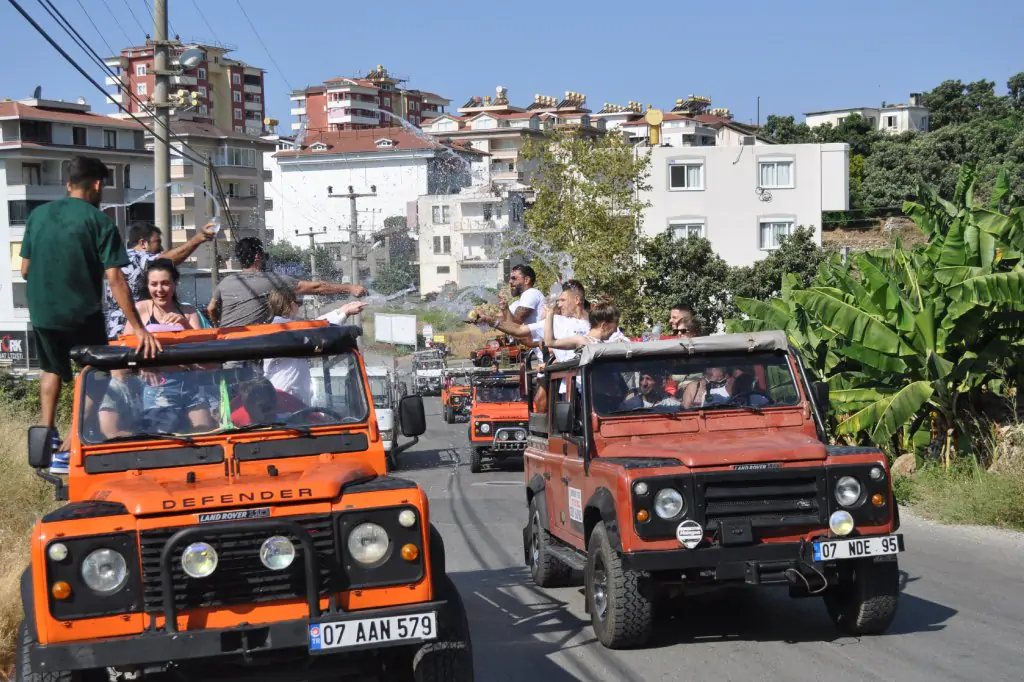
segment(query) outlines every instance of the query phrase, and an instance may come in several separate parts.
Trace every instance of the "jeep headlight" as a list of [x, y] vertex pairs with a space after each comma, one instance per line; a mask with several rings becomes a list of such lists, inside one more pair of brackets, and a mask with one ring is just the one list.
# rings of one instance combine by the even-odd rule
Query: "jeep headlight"
[[115, 550], [107, 548], [102, 548], [93, 551], [84, 558], [80, 570], [83, 581], [91, 589], [100, 593], [107, 594], [115, 592], [123, 586], [127, 579], [127, 566], [124, 556]]
[[683, 497], [678, 491], [672, 488], [664, 488], [655, 495], [654, 504], [654, 508], [657, 515], [661, 518], [667, 520], [673, 519], [679, 516], [685, 508]]
[[208, 577], [216, 570], [219, 560], [216, 550], [206, 542], [195, 542], [186, 547], [182, 554], [181, 563], [183, 571], [192, 578], [200, 579]]
[[838, 480], [835, 490], [835, 497], [839, 504], [845, 507], [852, 507], [861, 497], [862, 491], [862, 487], [860, 483], [855, 477], [849, 476], [843, 476]]
[[365, 565], [372, 565], [381, 561], [387, 554], [390, 547], [390, 539], [384, 528], [374, 523], [367, 522], [357, 525], [349, 535], [347, 543], [349, 553], [358, 562]]
[[489, 423], [481, 423], [478, 427], [480, 432], [483, 434], [487, 434], [490, 433], [491, 428]]

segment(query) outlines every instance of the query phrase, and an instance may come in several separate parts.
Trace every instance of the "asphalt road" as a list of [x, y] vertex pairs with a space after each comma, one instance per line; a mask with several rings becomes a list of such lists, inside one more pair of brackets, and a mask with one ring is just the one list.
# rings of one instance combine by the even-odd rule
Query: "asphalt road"
[[610, 651], [598, 644], [583, 608], [582, 587], [541, 590], [533, 586], [523, 559], [522, 530], [526, 517], [521, 464], [473, 475], [469, 471], [465, 424], [447, 425], [441, 420], [439, 399], [427, 398], [428, 431], [418, 444], [400, 457], [401, 475], [416, 480], [429, 492], [431, 516], [446, 542], [447, 566], [468, 607], [478, 682], [525, 682], [729, 680], [843, 681], [884, 680], [968, 680], [989, 682], [1024, 679], [1021, 655], [1024, 644], [1024, 535], [986, 529], [937, 526], [904, 513], [903, 526], [907, 550], [900, 560], [905, 580], [898, 616], [891, 630], [883, 636], [860, 638], [839, 636], [819, 599], [790, 600], [785, 590], [739, 590], [690, 598], [678, 615], [660, 624], [655, 641], [644, 650]]

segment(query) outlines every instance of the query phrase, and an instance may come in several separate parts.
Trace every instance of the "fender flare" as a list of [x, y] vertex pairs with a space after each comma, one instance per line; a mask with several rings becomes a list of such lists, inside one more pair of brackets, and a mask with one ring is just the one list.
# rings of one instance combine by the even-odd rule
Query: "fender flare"
[[20, 579], [20, 586], [21, 598], [24, 614], [24, 621], [32, 633], [36, 633], [36, 616], [34, 606], [34, 597], [32, 571], [32, 567], [27, 567], [23, 572]]
[[[547, 506], [545, 490], [546, 490], [546, 484], [544, 478], [539, 474], [534, 474], [527, 485], [527, 501], [536, 500], [536, 505], [540, 514], [542, 528], [546, 531], [550, 531], [550, 519]], [[529, 528], [529, 519], [527, 525]]]
[[446, 552], [443, 538], [433, 523], [429, 524], [429, 536], [430, 568], [432, 580], [435, 586], [439, 584], [438, 581], [442, 578], [446, 576]]
[[[594, 518], [599, 515], [600, 520], [604, 522], [609, 541], [615, 551], [622, 553], [622, 546], [614, 496], [606, 487], [598, 487], [584, 505], [584, 542], [588, 545], [591, 532], [596, 524]], [[597, 511], [597, 515], [592, 512]]]

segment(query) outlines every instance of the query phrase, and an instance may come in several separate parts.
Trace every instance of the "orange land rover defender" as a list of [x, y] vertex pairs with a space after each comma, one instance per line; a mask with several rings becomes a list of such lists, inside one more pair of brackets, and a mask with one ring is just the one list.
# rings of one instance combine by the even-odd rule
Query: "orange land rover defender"
[[[786, 586], [793, 597], [821, 596], [832, 620], [844, 631], [860, 634], [884, 632], [894, 619], [899, 595], [898, 553], [905, 550], [886, 455], [874, 448], [829, 445], [823, 415], [828, 411], [828, 384], [810, 383], [799, 356], [780, 331], [645, 342], [587, 345], [574, 360], [546, 366], [548, 412], [530, 414], [525, 464], [529, 517], [524, 532], [525, 559], [537, 586], [564, 585], [574, 569], [584, 572], [586, 606], [599, 641], [611, 648], [643, 645], [651, 634], [654, 611], [693, 589], [729, 583]], [[526, 390], [533, 391], [536, 377], [531, 373]]]
[[444, 421], [450, 424], [455, 423], [457, 416], [468, 415], [471, 401], [471, 372], [465, 369], [447, 368], [442, 373], [442, 388], [441, 393], [443, 416]]
[[471, 473], [481, 472], [485, 457], [492, 460], [503, 461], [511, 457], [521, 457], [526, 446], [528, 409], [520, 390], [520, 371], [510, 372], [479, 370], [472, 374], [472, 398], [468, 434], [471, 451]]
[[[471, 644], [463, 603], [445, 571], [444, 543], [430, 521], [427, 496], [414, 482], [388, 475], [364, 366], [356, 345], [360, 329], [315, 322], [157, 334], [165, 348], [155, 360], [137, 357], [130, 336], [111, 346], [75, 348], [74, 357], [85, 368], [77, 378], [68, 483], [44, 473], [52, 459], [44, 426], [29, 431], [29, 460], [68, 503], [36, 524], [21, 589], [25, 615], [17, 655], [17, 679], [27, 682], [103, 680], [171, 671], [187, 679], [292, 678], [301, 667], [304, 680], [346, 678], [350, 674], [385, 680], [473, 680]], [[426, 429], [421, 397], [409, 396], [400, 401], [401, 427], [409, 448]], [[285, 378], [288, 392], [274, 387]]]

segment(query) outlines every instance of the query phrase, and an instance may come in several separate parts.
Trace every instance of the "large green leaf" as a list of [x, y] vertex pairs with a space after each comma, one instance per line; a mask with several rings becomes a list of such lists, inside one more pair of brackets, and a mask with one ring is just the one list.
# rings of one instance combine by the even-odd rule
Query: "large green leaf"
[[998, 211], [1003, 200], [1011, 191], [1009, 171], [1004, 167], [1000, 171], [992, 191], [988, 207], [994, 211]]
[[899, 357], [895, 357], [857, 344], [849, 343], [836, 347], [836, 352], [840, 355], [847, 357], [869, 367], [884, 373], [903, 374], [909, 370], [907, 363]]
[[825, 326], [851, 342], [890, 355], [899, 355], [906, 352], [905, 346], [897, 333], [879, 319], [854, 306], [838, 298], [827, 289], [813, 288], [793, 292], [793, 299]]
[[914, 333], [910, 335], [910, 341], [912, 346], [922, 355], [927, 355], [938, 350], [936, 347], [936, 324], [932, 301], [927, 301], [921, 311], [915, 316], [914, 327]]
[[791, 317], [769, 303], [756, 299], [741, 297], [734, 298], [735, 304], [740, 311], [763, 324], [763, 329], [780, 330], [785, 329], [791, 321]]
[[968, 246], [965, 240], [965, 230], [962, 218], [957, 218], [952, 223], [948, 232], [939, 257], [939, 264], [943, 266], [955, 266], [967, 264], [967, 250]]
[[914, 417], [933, 395], [934, 389], [931, 383], [926, 381], [916, 381], [905, 386], [891, 395], [886, 395], [839, 423], [836, 433], [853, 435], [859, 432], [867, 432], [872, 440], [879, 445], [885, 445], [897, 431]]
[[982, 275], [969, 278], [950, 288], [949, 293], [951, 298], [985, 305], [994, 304], [1002, 306], [1017, 306], [1024, 301], [1024, 270], [1015, 270], [1010, 272]]
[[1008, 214], [1004, 214], [988, 209], [976, 209], [972, 211], [971, 216], [972, 221], [981, 231], [992, 235], [1003, 244], [1010, 246], [1017, 250], [1024, 250], [1024, 213], [1018, 208]]
[[981, 267], [965, 266], [952, 266], [950, 267], [942, 267], [935, 269], [934, 274], [936, 280], [947, 287], [959, 284], [967, 279], [983, 275], [988, 274], [989, 270]]
[[829, 399], [836, 411], [842, 414], [860, 410], [869, 405], [896, 393], [899, 389], [886, 387], [866, 387], [862, 388], [851, 388], [834, 390], [830, 389]]

